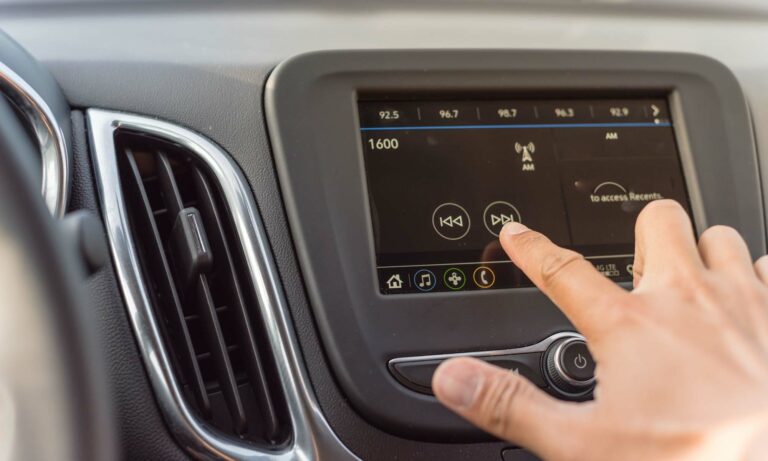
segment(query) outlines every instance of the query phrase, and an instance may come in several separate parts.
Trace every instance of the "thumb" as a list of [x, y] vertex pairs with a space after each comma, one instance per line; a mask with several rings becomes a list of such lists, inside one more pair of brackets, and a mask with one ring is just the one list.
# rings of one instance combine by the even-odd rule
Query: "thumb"
[[438, 399], [449, 408], [479, 427], [499, 437], [523, 446], [546, 459], [572, 459], [575, 453], [583, 452], [587, 445], [582, 436], [586, 432], [584, 415], [591, 405], [561, 402], [546, 394], [523, 377], [476, 359], [458, 358], [443, 362], [437, 369], [433, 378], [432, 387]]

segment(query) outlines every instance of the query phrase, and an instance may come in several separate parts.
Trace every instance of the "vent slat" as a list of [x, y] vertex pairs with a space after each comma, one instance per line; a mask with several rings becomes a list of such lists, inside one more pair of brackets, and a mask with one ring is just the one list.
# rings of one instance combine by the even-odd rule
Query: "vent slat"
[[210, 230], [209, 238], [215, 254], [220, 255], [215, 263], [228, 266], [221, 273], [226, 274], [226, 292], [230, 294], [231, 300], [227, 305], [231, 307], [230, 311], [235, 315], [236, 330], [239, 335], [238, 342], [245, 351], [244, 355], [250, 381], [254, 387], [258, 405], [261, 411], [263, 430], [265, 437], [269, 440], [276, 440], [280, 434], [280, 425], [275, 405], [271, 398], [271, 392], [259, 351], [240, 284], [237, 278], [232, 253], [228, 243], [224, 237], [225, 233], [222, 223], [222, 218], [219, 212], [212, 189], [205, 175], [195, 167], [193, 175], [193, 180], [198, 197], [198, 206], [204, 218], [205, 226]]
[[127, 149], [124, 159], [129, 174], [122, 176], [126, 180], [124, 184], [136, 210], [132, 217], [136, 218], [133, 224], [145, 236], [141, 241], [144, 246], [144, 253], [149, 259], [145, 264], [145, 270], [153, 268], [151, 279], [156, 283], [158, 300], [166, 306], [165, 325], [182, 345], [174, 350], [181, 363], [180, 369], [187, 385], [191, 390], [204, 417], [211, 418], [210, 401], [204, 384], [176, 289], [172, 281], [169, 265], [165, 255], [157, 226], [153, 218], [153, 214], [137, 163], [132, 151]]
[[224, 341], [206, 275], [200, 274], [196, 284], [196, 303], [206, 334], [210, 349], [211, 357], [214, 363], [220, 388], [225, 398], [235, 430], [242, 435], [247, 429], [247, 421], [244, 408], [238, 390], [225, 341]]
[[184, 207], [183, 201], [173, 172], [171, 164], [166, 154], [162, 152], [158, 152], [157, 159], [157, 173], [163, 195], [164, 202], [169, 215], [174, 219]]
[[[184, 302], [189, 304], [194, 302], [198, 308], [198, 315], [203, 324], [211, 356], [213, 360], [220, 388], [227, 404], [235, 430], [240, 434], [244, 433], [247, 429], [247, 422], [244, 409], [235, 378], [227, 346], [223, 336], [215, 304], [210, 292], [207, 275], [201, 274], [197, 277], [195, 289], [188, 292], [185, 297]], [[164, 203], [170, 215], [175, 218], [185, 207], [177, 181], [170, 161], [165, 153], [158, 151], [157, 160], [157, 175], [163, 194]], [[180, 276], [176, 278], [183, 284], [185, 280]]]

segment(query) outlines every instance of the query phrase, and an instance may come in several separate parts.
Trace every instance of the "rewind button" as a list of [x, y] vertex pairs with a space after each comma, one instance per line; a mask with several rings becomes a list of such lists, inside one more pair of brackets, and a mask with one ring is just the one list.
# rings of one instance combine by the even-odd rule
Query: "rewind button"
[[432, 225], [436, 233], [443, 238], [447, 240], [458, 240], [466, 236], [469, 231], [471, 223], [469, 215], [465, 209], [457, 204], [448, 202], [440, 205], [434, 210], [432, 217]]

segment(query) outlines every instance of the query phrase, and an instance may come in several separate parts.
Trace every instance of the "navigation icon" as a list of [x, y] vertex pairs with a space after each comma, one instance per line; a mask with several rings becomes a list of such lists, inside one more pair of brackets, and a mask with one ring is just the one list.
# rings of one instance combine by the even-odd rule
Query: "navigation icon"
[[443, 238], [447, 240], [459, 240], [468, 234], [471, 223], [469, 215], [465, 209], [457, 204], [448, 202], [440, 205], [434, 210], [432, 217], [432, 224], [435, 231]]
[[488, 205], [484, 212], [484, 223], [487, 230], [493, 235], [498, 237], [502, 227], [509, 222], [521, 222], [521, 217], [519, 212], [516, 207], [509, 203], [504, 201], [497, 201]]

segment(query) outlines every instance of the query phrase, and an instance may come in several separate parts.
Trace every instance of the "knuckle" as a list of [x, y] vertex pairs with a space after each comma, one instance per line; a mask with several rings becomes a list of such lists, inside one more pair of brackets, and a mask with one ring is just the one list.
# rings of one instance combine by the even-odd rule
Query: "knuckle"
[[676, 287], [688, 290], [693, 289], [699, 289], [706, 285], [703, 274], [698, 271], [687, 271], [679, 270], [670, 274], [669, 280], [672, 285]]
[[481, 414], [485, 416], [485, 423], [488, 430], [497, 434], [506, 434], [513, 428], [512, 421], [514, 414], [514, 407], [521, 399], [525, 397], [527, 387], [522, 379], [507, 379], [499, 378], [491, 381], [483, 390], [481, 396]]
[[741, 239], [740, 235], [737, 230], [729, 226], [721, 225], [715, 225], [705, 230], [701, 235], [699, 241], [701, 246], [724, 240]]
[[753, 266], [756, 273], [759, 279], [764, 283], [768, 283], [768, 255], [760, 257], [756, 260]]
[[768, 269], [768, 255], [765, 255], [760, 257], [756, 260], [754, 264], [757, 269]]
[[519, 252], [525, 254], [529, 253], [543, 242], [545, 238], [544, 236], [536, 232], [529, 231], [518, 235], [515, 239], [515, 245]]
[[721, 303], [733, 299], [733, 290], [740, 292], [744, 302], [744, 307], [747, 308], [752, 305], [759, 305], [764, 311], [766, 304], [765, 290], [766, 286], [754, 275], [738, 273], [728, 279], [730, 283], [724, 286], [721, 282], [717, 284], [719, 297], [717, 298]]
[[667, 285], [679, 293], [688, 294], [692, 296], [705, 290], [709, 284], [703, 271], [687, 270], [682, 270], [668, 275]]
[[679, 293], [688, 292], [694, 293], [701, 289], [709, 283], [706, 271], [693, 267], [682, 265], [674, 270], [664, 272], [657, 275], [657, 280], [665, 287]]
[[690, 277], [686, 284], [681, 284], [678, 293], [683, 298], [684, 302], [693, 305], [710, 305], [722, 296], [722, 289], [717, 280], [703, 273]]
[[548, 254], [542, 259], [540, 273], [542, 282], [548, 286], [555, 284], [562, 276], [566, 272], [568, 268], [574, 265], [585, 261], [582, 255], [569, 250], [562, 250]]
[[764, 285], [754, 280], [751, 280], [743, 285], [743, 294], [745, 301], [744, 305], [748, 307], [755, 306], [760, 306], [760, 309], [763, 310], [766, 302], [766, 290]]

